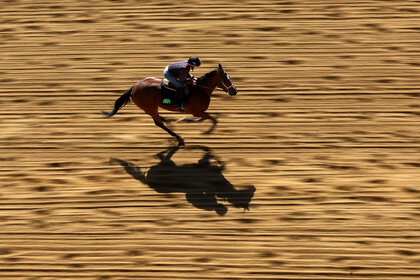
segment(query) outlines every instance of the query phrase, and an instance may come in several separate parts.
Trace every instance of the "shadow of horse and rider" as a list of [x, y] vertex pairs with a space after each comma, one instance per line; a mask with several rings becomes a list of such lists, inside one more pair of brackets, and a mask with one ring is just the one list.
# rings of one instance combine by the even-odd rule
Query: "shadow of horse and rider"
[[249, 210], [249, 205], [256, 189], [254, 186], [246, 186], [237, 188], [224, 177], [225, 163], [212, 153], [211, 149], [205, 146], [198, 145], [196, 146], [188, 146], [183, 149], [188, 150], [192, 150], [196, 149], [204, 151], [204, 155], [195, 163], [178, 165], [171, 159], [180, 148], [179, 146], [174, 146], [156, 154], [160, 162], [146, 170], [132, 163], [120, 159], [110, 158], [111, 164], [118, 164], [124, 167], [125, 171], [135, 179], [155, 190], [158, 193], [186, 193], [186, 200], [196, 208], [208, 211], [215, 211], [218, 215], [222, 216], [226, 214], [228, 209], [224, 202], [230, 203], [234, 207]]

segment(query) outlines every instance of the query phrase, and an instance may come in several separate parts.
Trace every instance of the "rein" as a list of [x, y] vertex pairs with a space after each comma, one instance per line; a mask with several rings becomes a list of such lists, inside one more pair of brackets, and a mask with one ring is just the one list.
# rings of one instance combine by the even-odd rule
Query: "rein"
[[203, 85], [197, 84], [198, 87], [206, 88], [207, 89], [211, 89], [221, 91], [227, 92], [223, 89], [218, 88], [214, 87], [216, 88], [208, 87]]

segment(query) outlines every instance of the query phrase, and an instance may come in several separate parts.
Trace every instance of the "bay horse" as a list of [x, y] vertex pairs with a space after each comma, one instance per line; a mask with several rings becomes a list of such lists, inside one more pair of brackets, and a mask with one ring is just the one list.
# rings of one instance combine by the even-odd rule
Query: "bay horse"
[[[161, 79], [153, 77], [147, 77], [137, 83], [118, 98], [115, 102], [113, 110], [101, 113], [106, 117], [110, 117], [117, 113], [119, 109], [128, 103], [130, 99], [141, 109], [152, 117], [156, 126], [161, 128], [171, 135], [175, 137], [178, 142], [178, 146], [185, 146], [183, 138], [165, 126], [163, 122], [169, 122], [164, 117], [160, 116], [158, 111], [159, 107], [165, 110], [172, 111], [176, 111], [176, 104], [162, 104], [161, 97]], [[196, 86], [191, 87], [189, 95], [184, 103], [185, 107], [184, 112], [194, 115], [195, 119], [184, 118], [180, 121], [189, 122], [197, 122], [209, 119], [212, 121], [212, 126], [204, 134], [208, 134], [212, 132], [217, 124], [217, 120], [206, 112], [209, 106], [212, 93], [216, 87], [232, 96], [237, 95], [237, 90], [231, 81], [229, 76], [224, 70], [220, 62], [217, 69], [207, 73], [196, 80]]]

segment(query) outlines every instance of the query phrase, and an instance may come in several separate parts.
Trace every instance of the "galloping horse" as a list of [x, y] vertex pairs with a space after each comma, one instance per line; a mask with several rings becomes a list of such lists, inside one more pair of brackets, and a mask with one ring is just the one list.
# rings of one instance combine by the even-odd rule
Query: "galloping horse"
[[[137, 83], [116, 100], [113, 111], [101, 113], [107, 117], [112, 117], [120, 108], [129, 102], [130, 98], [141, 109], [152, 117], [156, 125], [164, 130], [177, 139], [179, 146], [184, 146], [184, 139], [164, 125], [167, 120], [159, 115], [158, 106], [169, 111], [176, 111], [176, 106], [172, 105], [162, 104], [161, 97], [161, 80], [153, 77], [147, 77]], [[197, 79], [197, 85], [191, 88], [189, 96], [185, 103], [185, 107], [184, 112], [192, 114], [196, 119], [182, 119], [182, 121], [191, 122], [196, 122], [208, 119], [212, 120], [212, 126], [205, 133], [211, 133], [217, 124], [217, 120], [206, 112], [209, 106], [212, 92], [217, 87], [233, 96], [237, 94], [237, 90], [231, 81], [229, 76], [219, 63], [217, 70], [214, 70]]]

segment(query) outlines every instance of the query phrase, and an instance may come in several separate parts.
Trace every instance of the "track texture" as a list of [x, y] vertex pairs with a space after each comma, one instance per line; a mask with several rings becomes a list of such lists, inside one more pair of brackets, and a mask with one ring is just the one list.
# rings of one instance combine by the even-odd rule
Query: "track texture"
[[[194, 0], [175, 5], [170, 1], [59, 1], [1, 0], [0, 5], [0, 275], [2, 280], [49, 280], [204, 279], [211, 280], [250, 279], [420, 279], [420, 129], [420, 16], [420, 1], [335, 1], [329, 0], [251, 1]], [[173, 61], [187, 58], [192, 55], [200, 56], [204, 65], [193, 73], [200, 76], [214, 69], [220, 61], [240, 92], [235, 98], [215, 92], [209, 111], [220, 121], [213, 135], [202, 135], [211, 122], [193, 124], [173, 123], [170, 127], [185, 138], [186, 149], [171, 149], [170, 136], [155, 126], [150, 118], [131, 103], [110, 119], [101, 118], [99, 111], [111, 109], [116, 98], [136, 82], [147, 76], [161, 77], [164, 66]], [[175, 120], [185, 115], [163, 111], [162, 116]]]

